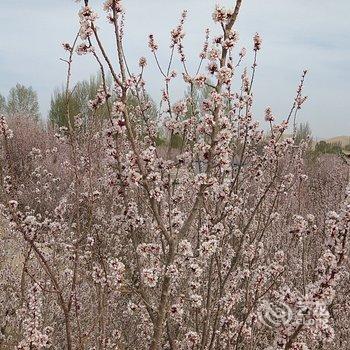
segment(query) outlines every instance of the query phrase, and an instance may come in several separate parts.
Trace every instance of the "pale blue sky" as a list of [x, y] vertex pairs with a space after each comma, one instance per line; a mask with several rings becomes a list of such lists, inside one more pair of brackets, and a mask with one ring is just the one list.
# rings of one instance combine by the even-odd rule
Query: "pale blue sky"
[[[263, 48], [260, 53], [255, 90], [255, 106], [256, 118], [262, 120], [263, 109], [269, 104], [281, 120], [290, 107], [301, 72], [305, 68], [310, 69], [304, 92], [310, 97], [300, 116], [300, 121], [309, 121], [316, 136], [323, 137], [350, 134], [349, 92], [350, 84], [350, 21], [348, 20], [350, 11], [350, 0], [243, 0], [242, 10], [237, 25], [240, 36], [240, 41], [238, 47], [245, 46], [249, 49], [251, 45], [251, 37], [258, 31], [263, 39]], [[54, 88], [61, 85], [65, 78], [65, 65], [58, 59], [65, 56], [60, 44], [64, 41], [71, 41], [78, 27], [77, 13], [81, 5], [71, 0], [0, 0], [0, 93], [6, 96], [9, 89], [18, 82], [32, 86], [38, 92], [43, 115], [47, 113], [51, 94]], [[187, 37], [185, 43], [188, 56], [196, 57], [202, 46], [204, 29], [209, 25], [212, 29], [211, 13], [216, 3], [230, 6], [234, 1], [189, 0], [125, 0], [124, 4], [127, 11], [126, 32], [126, 49], [131, 66], [135, 65], [141, 55], [149, 57], [148, 75], [148, 89], [155, 99], [159, 97], [161, 79], [156, 71], [147, 46], [147, 35], [154, 32], [160, 45], [160, 58], [164, 63], [168, 54], [169, 32], [177, 23], [182, 9], [188, 9], [188, 20], [186, 24]], [[73, 68], [73, 81], [84, 79], [98, 70], [91, 56], [76, 57]], [[102, 10], [102, 0], [94, 0], [90, 3], [100, 14], [101, 36], [108, 47], [113, 48], [113, 37], [109, 27], [103, 24], [105, 16]], [[173, 92], [174, 97], [180, 97], [183, 90], [182, 84], [176, 83]], [[246, 60], [245, 65], [250, 66], [250, 62]]]

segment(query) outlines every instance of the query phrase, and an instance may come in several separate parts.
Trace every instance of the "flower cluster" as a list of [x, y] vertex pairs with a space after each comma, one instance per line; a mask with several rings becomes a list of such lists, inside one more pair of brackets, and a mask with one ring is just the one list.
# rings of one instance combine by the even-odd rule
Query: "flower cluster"
[[7, 139], [11, 139], [13, 137], [13, 133], [11, 129], [9, 127], [6, 120], [4, 115], [1, 115], [0, 118], [0, 133]]
[[100, 106], [106, 102], [108, 98], [110, 98], [111, 94], [107, 91], [106, 91], [104, 86], [101, 86], [98, 90], [95, 99], [89, 101], [88, 103], [91, 110], [95, 110]]
[[81, 9], [79, 13], [80, 23], [80, 28], [79, 35], [82, 40], [86, 40], [87, 39], [93, 34], [93, 30], [92, 26], [94, 22], [98, 17], [97, 13], [96, 13], [88, 6], [86, 6]]
[[[290, 131], [290, 116], [278, 123], [270, 107], [264, 111], [269, 130], [265, 132], [254, 117], [254, 78], [262, 42], [258, 33], [253, 38], [251, 63], [246, 49], [237, 50], [238, 33], [234, 29], [241, 2], [237, 1], [234, 10], [217, 6], [212, 17], [222, 32], [212, 39], [207, 29], [197, 68], [193, 73], [187, 65], [183, 46], [185, 13], [170, 34], [169, 62], [164, 63], [152, 34], [148, 42], [162, 81], [159, 107], [150, 98], [143, 74], [148, 61], [142, 56], [135, 74], [124, 52], [124, 12], [119, 0], [105, 0], [103, 7], [113, 25], [117, 62], [109, 55], [94, 26], [97, 16], [91, 9], [87, 0], [79, 14], [81, 44], [76, 48], [64, 43], [72, 62], [77, 54], [92, 53], [101, 69], [101, 86], [94, 97], [76, 113], [52, 129], [30, 124], [28, 118], [20, 125], [11, 118], [0, 117], [0, 210], [1, 216], [0, 249], [0, 348], [39, 349], [187, 349], [311, 349], [348, 350], [349, 331], [345, 320], [350, 317], [349, 278], [347, 271], [348, 239], [350, 227], [350, 192], [345, 190], [348, 179], [348, 166], [336, 155], [316, 157], [310, 161], [308, 141], [299, 141]], [[304, 103], [304, 72], [295, 97], [291, 115], [295, 116]], [[184, 97], [173, 100], [174, 82], [178, 76], [187, 89]], [[69, 71], [66, 85], [71, 92]]]

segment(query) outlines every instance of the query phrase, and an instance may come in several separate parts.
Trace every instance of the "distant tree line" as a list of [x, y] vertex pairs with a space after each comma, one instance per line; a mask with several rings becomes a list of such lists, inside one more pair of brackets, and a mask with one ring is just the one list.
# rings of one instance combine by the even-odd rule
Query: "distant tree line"
[[295, 138], [298, 145], [302, 141], [308, 142], [310, 150], [310, 154], [314, 156], [318, 156], [324, 154], [342, 154], [343, 151], [350, 151], [350, 143], [344, 146], [339, 142], [329, 142], [322, 140], [315, 143], [312, 136], [312, 131], [310, 125], [307, 123], [300, 123], [296, 131]]
[[[57, 88], [52, 95], [49, 113], [48, 116], [49, 121], [52, 125], [61, 126], [68, 126], [68, 115], [72, 118], [78, 115], [84, 115], [88, 113], [88, 101], [94, 99], [98, 91], [102, 84], [102, 78], [98, 75], [96, 76], [91, 76], [89, 80], [84, 80], [77, 83], [72, 91], [67, 96], [65, 87]], [[99, 108], [99, 115], [103, 117], [107, 117], [107, 109], [105, 104]], [[107, 87], [110, 89], [112, 85], [111, 79], [107, 79]]]
[[[48, 114], [48, 121], [51, 126], [68, 126], [68, 115], [72, 118], [78, 115], [85, 115], [89, 112], [88, 101], [94, 99], [99, 89], [102, 85], [102, 79], [100, 75], [91, 76], [89, 80], [85, 80], [78, 82], [68, 96], [64, 86], [60, 88], [56, 88], [51, 98], [50, 108]], [[7, 98], [0, 94], [0, 114], [4, 114], [10, 116], [21, 116], [31, 118], [38, 122], [41, 118], [37, 93], [31, 86], [27, 87], [19, 83], [9, 90]], [[350, 151], [350, 144], [344, 146], [339, 142], [328, 142], [323, 140], [315, 143], [312, 136], [312, 131], [308, 122], [298, 124], [294, 136], [297, 144], [304, 142], [308, 143], [310, 154], [317, 156], [323, 154], [341, 154], [343, 150]], [[184, 99], [187, 105], [187, 115], [191, 113], [191, 104], [186, 101], [190, 97], [198, 102], [204, 101], [210, 94], [210, 88], [208, 87], [199, 92], [195, 90], [186, 92]], [[182, 143], [182, 137], [179, 133], [171, 136], [171, 144], [173, 148], [180, 148]], [[155, 102], [148, 96], [152, 108], [148, 111], [148, 117], [154, 118], [158, 112]], [[108, 115], [108, 109], [105, 103], [99, 109], [99, 116], [105, 119]], [[137, 105], [136, 96], [129, 96], [129, 105]], [[106, 82], [107, 88], [112, 92], [112, 79], [107, 77]], [[164, 144], [164, 135], [159, 134], [157, 142], [159, 146]]]
[[18, 83], [17, 83], [15, 87], [11, 88], [8, 94], [8, 97], [6, 98], [0, 94], [0, 113], [5, 114], [9, 116], [20, 116], [29, 117], [34, 119], [38, 121], [40, 119], [40, 115], [38, 97], [36, 91], [31, 87], [27, 87]]
[[318, 154], [339, 154], [342, 152], [342, 148], [341, 143], [331, 143], [324, 141], [319, 141], [315, 146], [315, 152]]

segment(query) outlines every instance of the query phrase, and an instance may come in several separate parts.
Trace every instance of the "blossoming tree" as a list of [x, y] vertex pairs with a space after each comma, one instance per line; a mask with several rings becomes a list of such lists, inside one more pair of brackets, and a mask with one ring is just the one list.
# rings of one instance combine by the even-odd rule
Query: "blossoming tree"
[[[188, 66], [183, 43], [186, 12], [182, 14], [179, 24], [171, 31], [170, 59], [165, 66], [158, 57], [156, 35], [149, 35], [149, 46], [164, 82], [160, 108], [155, 116], [146, 91], [144, 73], [147, 68], [146, 58], [139, 58], [139, 72], [131, 72], [123, 49], [124, 11], [120, 0], [108, 0], [103, 4], [115, 38], [117, 65], [108, 55], [97, 28], [98, 16], [85, 0], [79, 13], [80, 29], [73, 43], [65, 43], [67, 71], [66, 100], [72, 93], [70, 78], [75, 55], [91, 55], [99, 67], [103, 82], [95, 98], [89, 102], [89, 114], [71, 115], [67, 109], [69, 125], [60, 129], [42, 145], [35, 147], [27, 154], [25, 166], [12, 157], [17, 146], [5, 117], [1, 118], [1, 208], [12, 252], [18, 256], [16, 273], [9, 262], [1, 271], [3, 320], [1, 345], [23, 349], [186, 349], [190, 350], [229, 349], [330, 349], [336, 337], [334, 329], [338, 289], [344, 288], [347, 242], [350, 225], [350, 192], [345, 190], [348, 168], [345, 164], [336, 169], [341, 175], [329, 184], [338, 184], [342, 204], [325, 201], [317, 210], [308, 204], [323, 187], [308, 167], [304, 154], [306, 143], [297, 144], [285, 134], [306, 99], [303, 92], [306, 70], [302, 75], [290, 112], [278, 124], [271, 108], [266, 107], [265, 116], [268, 132], [264, 132], [253, 117], [253, 86], [262, 40], [257, 33], [253, 39], [254, 60], [251, 69], [244, 68], [246, 49], [237, 50], [238, 40], [235, 24], [242, 2], [237, 0], [231, 10], [216, 6], [213, 18], [223, 32], [213, 39], [207, 29], [198, 67], [192, 72]], [[189, 92], [182, 101], [172, 102], [171, 85], [179, 75], [172, 67], [177, 53], [182, 66], [182, 78]], [[113, 76], [114, 88], [110, 90], [105, 82], [106, 74]], [[160, 132], [168, 138], [164, 146], [159, 146], [157, 142]], [[180, 135], [181, 145], [174, 150], [171, 139]], [[101, 106], [108, 109], [108, 118], [101, 118], [98, 113]], [[198, 91], [208, 91], [205, 97], [198, 99]]]

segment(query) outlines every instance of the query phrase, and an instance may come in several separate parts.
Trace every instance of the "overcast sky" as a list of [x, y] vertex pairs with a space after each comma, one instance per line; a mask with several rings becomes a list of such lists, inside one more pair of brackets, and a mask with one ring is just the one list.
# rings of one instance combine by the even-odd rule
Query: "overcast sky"
[[[316, 137], [328, 137], [350, 134], [350, 115], [349, 110], [350, 94], [350, 0], [244, 0], [237, 26], [240, 36], [239, 48], [244, 46], [251, 50], [253, 33], [259, 32], [263, 39], [263, 47], [260, 53], [255, 89], [255, 114], [257, 119], [262, 120], [263, 111], [269, 104], [277, 116], [282, 120], [291, 105], [300, 74], [304, 68], [309, 70], [304, 93], [310, 96], [299, 118], [300, 122], [309, 121]], [[46, 115], [53, 89], [65, 81], [65, 64], [58, 59], [65, 56], [61, 46], [64, 41], [71, 42], [78, 28], [77, 13], [81, 5], [71, 0], [0, 0], [0, 93], [6, 96], [9, 89], [18, 82], [31, 86], [38, 92], [42, 114]], [[186, 29], [185, 49], [188, 56], [197, 58], [203, 43], [205, 27], [215, 28], [211, 20], [211, 14], [216, 2], [231, 7], [234, 1], [194, 0], [125, 0], [126, 16], [126, 50], [131, 66], [136, 66], [139, 56], [146, 56], [149, 61], [147, 77], [149, 90], [154, 99], [159, 99], [161, 79], [155, 68], [147, 46], [147, 35], [154, 32], [160, 45], [160, 59], [165, 65], [169, 52], [169, 31], [177, 24], [179, 15], [184, 8], [188, 10]], [[86, 78], [98, 70], [91, 56], [82, 56], [75, 59], [73, 69], [74, 82]], [[103, 24], [106, 15], [101, 11], [103, 0], [92, 0], [91, 5], [101, 14], [98, 22], [103, 40], [110, 49], [114, 47], [112, 33], [108, 25]], [[174, 85], [173, 96], [180, 97], [184, 89], [180, 82]], [[251, 67], [250, 56], [243, 64]], [[194, 60], [189, 60], [189, 65], [194, 67]]]

